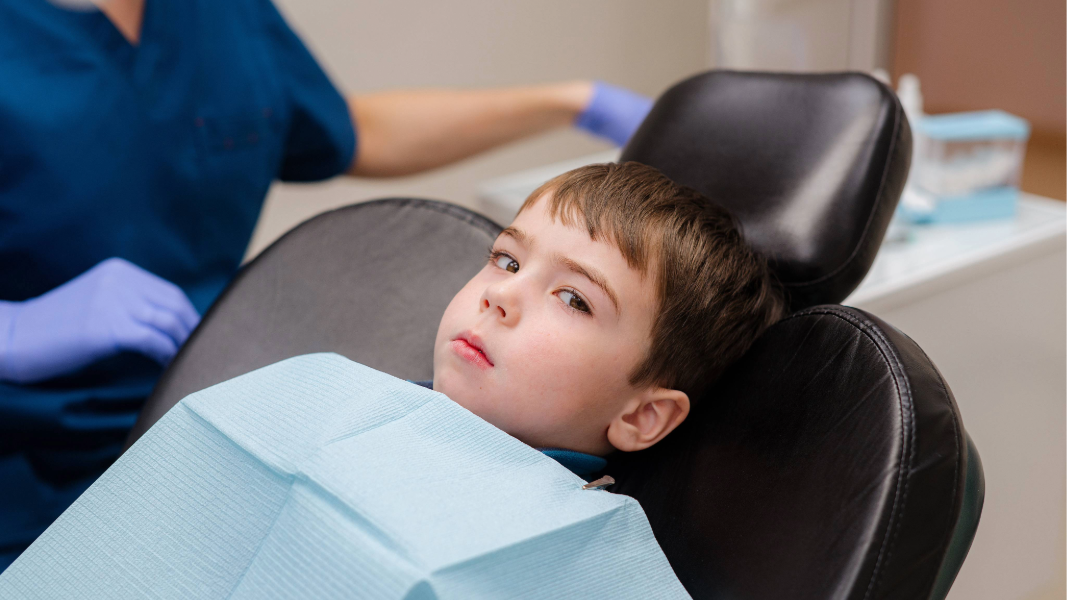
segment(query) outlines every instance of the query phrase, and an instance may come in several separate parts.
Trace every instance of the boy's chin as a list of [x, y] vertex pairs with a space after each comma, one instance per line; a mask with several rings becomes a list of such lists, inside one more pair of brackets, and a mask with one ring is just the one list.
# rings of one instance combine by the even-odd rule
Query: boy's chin
[[493, 395], [486, 385], [486, 381], [478, 382], [474, 381], [460, 373], [446, 369], [439, 377], [435, 373], [434, 390], [443, 394], [456, 403], [488, 422], [499, 428], [504, 429], [503, 424], [497, 421], [493, 405]]
[[449, 366], [442, 369], [434, 375], [433, 390], [442, 393], [455, 402], [474, 412], [472, 407], [475, 403], [480, 386], [453, 367]]

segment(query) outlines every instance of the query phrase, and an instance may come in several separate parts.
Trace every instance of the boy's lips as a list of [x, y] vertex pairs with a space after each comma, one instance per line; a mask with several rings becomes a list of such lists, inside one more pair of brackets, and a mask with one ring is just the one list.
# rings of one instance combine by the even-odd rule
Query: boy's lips
[[484, 343], [475, 335], [465, 331], [452, 341], [450, 345], [455, 352], [469, 361], [482, 368], [487, 368], [495, 366], [493, 362], [485, 351]]

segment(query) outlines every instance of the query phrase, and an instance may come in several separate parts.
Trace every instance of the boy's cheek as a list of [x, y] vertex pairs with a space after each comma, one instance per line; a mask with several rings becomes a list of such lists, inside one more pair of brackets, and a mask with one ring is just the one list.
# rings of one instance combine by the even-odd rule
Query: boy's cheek
[[507, 349], [510, 361], [516, 367], [526, 367], [522, 370], [532, 370], [543, 375], [547, 372], [554, 373], [559, 366], [568, 363], [568, 344], [566, 338], [543, 326], [542, 322], [533, 315], [527, 315], [526, 327], [520, 327], [511, 332], [509, 343]]
[[589, 382], [598, 380], [602, 375], [597, 372], [595, 354], [580, 337], [535, 331], [531, 332], [516, 331], [517, 345], [510, 348], [506, 369], [503, 374], [510, 384], [543, 395], [559, 394], [566, 391], [568, 395], [584, 389]]
[[470, 321], [477, 316], [477, 303], [480, 295], [470, 288], [470, 282], [455, 295], [446, 308], [439, 323], [436, 341], [437, 352], [442, 344], [451, 340], [446, 338], [460, 332], [469, 327]]

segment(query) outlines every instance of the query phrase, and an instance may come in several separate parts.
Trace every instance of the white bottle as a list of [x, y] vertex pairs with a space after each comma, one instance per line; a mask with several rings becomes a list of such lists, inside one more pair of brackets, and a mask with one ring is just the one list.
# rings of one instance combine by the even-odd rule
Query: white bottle
[[923, 110], [923, 99], [918, 77], [912, 73], [902, 74], [898, 81], [897, 94], [911, 127], [912, 137], [912, 147], [911, 164], [908, 176], [900, 202], [901, 207], [909, 216], [913, 220], [922, 220], [924, 214], [928, 214], [934, 210], [933, 198], [919, 190], [915, 183], [916, 179], [915, 174], [922, 169], [923, 151], [923, 139], [918, 126], [924, 115]]
[[898, 82], [897, 94], [903, 108], [909, 120], [914, 127], [923, 116], [923, 99], [919, 80], [917, 76], [910, 73], [901, 75]]

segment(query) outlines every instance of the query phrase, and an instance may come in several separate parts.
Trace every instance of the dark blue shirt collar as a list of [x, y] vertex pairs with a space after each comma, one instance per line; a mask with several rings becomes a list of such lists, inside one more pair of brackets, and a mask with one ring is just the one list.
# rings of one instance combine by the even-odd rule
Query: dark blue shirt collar
[[607, 466], [607, 460], [601, 457], [572, 450], [553, 448], [537, 448], [545, 455], [555, 460], [578, 476], [587, 479], [592, 475], [601, 471]]
[[[538, 448], [542, 453], [551, 458], [580, 477], [584, 478], [603, 470], [608, 462], [602, 457], [571, 450], [556, 448]], [[411, 382], [432, 390], [432, 381], [413, 381]]]

